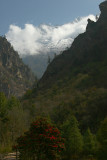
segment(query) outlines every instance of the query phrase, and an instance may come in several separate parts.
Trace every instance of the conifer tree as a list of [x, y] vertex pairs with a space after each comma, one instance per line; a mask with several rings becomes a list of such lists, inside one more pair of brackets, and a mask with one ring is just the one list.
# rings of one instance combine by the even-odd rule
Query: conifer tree
[[82, 151], [83, 145], [83, 140], [82, 136], [78, 127], [78, 122], [74, 116], [72, 116], [68, 119], [70, 120], [68, 120], [64, 123], [62, 127], [63, 131], [63, 136], [66, 140], [65, 145], [66, 150], [65, 153], [67, 157], [65, 158], [72, 159], [76, 159]]
[[9, 98], [8, 102], [8, 106], [9, 110], [15, 107], [16, 107], [20, 106], [20, 102], [19, 101], [16, 97], [13, 96]]
[[99, 143], [98, 158], [100, 160], [107, 160], [107, 117], [106, 117], [103, 122], [102, 122], [98, 131], [98, 139]]
[[84, 153], [86, 156], [90, 155], [94, 155], [95, 153], [95, 146], [96, 142], [95, 141], [95, 137], [91, 132], [89, 128], [88, 128], [85, 133], [83, 138], [84, 142]]
[[48, 56], [48, 62], [47, 60], [48, 66], [51, 62], [51, 59], [49, 55]]
[[6, 112], [7, 108], [6, 110], [7, 103], [7, 100], [4, 94], [5, 93], [0, 92], [0, 120], [4, 121], [6, 117]]

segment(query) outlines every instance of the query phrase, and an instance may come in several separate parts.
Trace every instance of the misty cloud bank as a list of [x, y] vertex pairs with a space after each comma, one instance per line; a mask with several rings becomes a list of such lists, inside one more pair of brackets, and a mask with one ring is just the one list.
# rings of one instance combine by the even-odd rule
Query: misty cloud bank
[[10, 25], [8, 33], [6, 35], [7, 40], [11, 43], [15, 50], [18, 51], [21, 56], [28, 55], [33, 55], [41, 53], [55, 52], [59, 52], [65, 49], [71, 45], [75, 37], [79, 34], [84, 32], [86, 28], [87, 23], [87, 19], [89, 18], [94, 21], [95, 21], [95, 16], [93, 15], [88, 15], [90, 16], [80, 18], [78, 21], [77, 19], [72, 23], [68, 23], [60, 26], [56, 26], [48, 25], [43, 24], [37, 27], [32, 24], [25, 24], [25, 27], [23, 28], [18, 27], [20, 26], [14, 25]]

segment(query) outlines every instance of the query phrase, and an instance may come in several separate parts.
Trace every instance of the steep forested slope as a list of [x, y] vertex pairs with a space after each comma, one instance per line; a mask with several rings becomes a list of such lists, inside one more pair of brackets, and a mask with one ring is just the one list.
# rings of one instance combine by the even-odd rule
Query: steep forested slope
[[[51, 115], [57, 123], [62, 123], [68, 116], [72, 112], [76, 116], [80, 123], [82, 129], [89, 127], [94, 131], [96, 130], [99, 125], [100, 121], [106, 117], [107, 113], [107, 44], [107, 1], [106, 1], [100, 4], [101, 14], [97, 22], [93, 22], [90, 20], [88, 20], [88, 24], [85, 33], [79, 35], [74, 41], [71, 47], [60, 55], [56, 56], [47, 68], [46, 72], [40, 80], [35, 88], [29, 93], [25, 95], [24, 99], [30, 99], [29, 102], [24, 101], [24, 103], [31, 105], [31, 100], [39, 113], [42, 110], [47, 113], [47, 112], [51, 112]], [[55, 110], [55, 114], [53, 116], [53, 109]]]
[[60, 55], [56, 57], [48, 67], [47, 70], [41, 79], [39, 83], [40, 86], [43, 87], [48, 88], [60, 80], [65, 80], [64, 83], [65, 85], [66, 81], [66, 77], [67, 78], [71, 79], [81, 74], [86, 77], [83, 78], [86, 83], [86, 89], [88, 84], [90, 86], [106, 87], [107, 89], [107, 83], [106, 81], [107, 77], [106, 72], [107, 74], [107, 3], [106, 1], [100, 4], [100, 6], [101, 14], [97, 22], [94, 22], [90, 20], [88, 20], [88, 24], [85, 33], [79, 35], [74, 41], [71, 47]]

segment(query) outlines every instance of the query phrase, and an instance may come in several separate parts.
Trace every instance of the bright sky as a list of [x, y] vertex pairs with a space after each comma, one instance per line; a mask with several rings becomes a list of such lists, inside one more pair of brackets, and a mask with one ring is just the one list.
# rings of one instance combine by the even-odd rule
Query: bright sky
[[104, 0], [0, 0], [0, 35], [4, 35], [8, 30], [10, 25], [13, 24], [23, 27], [25, 25], [23, 24], [29, 23], [37, 26], [44, 23], [47, 24], [57, 25], [61, 25], [67, 23], [72, 22], [75, 18], [80, 17], [86, 16], [90, 14], [94, 14], [95, 15], [99, 13], [99, 9], [98, 5]]
[[[6, 35], [7, 40], [11, 43], [15, 50], [17, 50], [21, 56], [28, 54], [30, 55], [34, 54], [38, 54], [42, 52], [46, 53], [51, 52], [53, 51], [57, 53], [65, 49], [65, 48], [70, 46], [77, 35], [84, 32], [86, 28], [87, 22], [88, 17], [94, 21], [95, 21], [95, 16], [100, 13], [99, 6], [99, 4], [104, 1], [102, 0], [0, 0], [0, 35]], [[77, 17], [81, 17], [82, 18], [78, 21], [74, 22]]]

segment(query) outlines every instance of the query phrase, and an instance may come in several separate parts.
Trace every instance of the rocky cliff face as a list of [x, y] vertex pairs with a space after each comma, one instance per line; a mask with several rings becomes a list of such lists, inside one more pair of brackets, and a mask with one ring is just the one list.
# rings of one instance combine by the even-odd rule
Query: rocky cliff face
[[35, 78], [33, 74], [29, 68], [25, 65], [19, 57], [18, 53], [17, 53], [6, 39], [5, 37], [0, 37], [0, 92], [4, 92], [7, 96], [12, 95], [18, 96], [18, 97], [23, 95], [27, 89], [31, 88], [35, 80]]
[[[47, 70], [41, 79], [39, 83], [39, 87], [42, 88], [48, 88], [50, 87], [59, 80], [64, 80], [72, 78], [78, 74], [87, 74], [92, 80], [92, 84], [96, 86], [97, 85], [101, 87], [107, 87], [107, 84], [105, 80], [102, 79], [107, 79], [107, 77], [105, 73], [107, 73], [107, 1], [102, 2], [100, 5], [101, 14], [99, 18], [96, 23], [88, 19], [88, 24], [86, 30], [86, 32], [79, 35], [74, 41], [71, 47], [60, 55], [56, 57], [48, 67]], [[93, 78], [96, 73], [96, 77], [97, 76], [96, 80]], [[97, 67], [95, 72], [95, 68], [91, 68], [93, 67]], [[102, 67], [102, 72], [101, 70]]]

